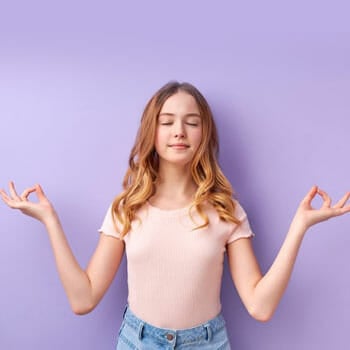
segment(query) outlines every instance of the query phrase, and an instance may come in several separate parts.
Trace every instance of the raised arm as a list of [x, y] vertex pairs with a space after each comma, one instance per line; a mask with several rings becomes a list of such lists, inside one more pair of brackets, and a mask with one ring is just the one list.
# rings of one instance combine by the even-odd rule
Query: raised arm
[[[82, 269], [75, 258], [69, 245], [61, 225], [59, 218], [52, 205], [44, 193], [40, 185], [36, 185], [27, 189], [20, 195], [17, 194], [14, 184], [10, 181], [9, 188], [9, 196], [4, 190], [0, 190], [0, 194], [4, 202], [10, 207], [14, 209], [18, 209], [24, 213], [42, 222], [46, 227], [54, 255], [58, 272], [71, 306], [72, 310], [77, 314], [84, 314], [89, 312], [96, 306], [103, 296], [111, 283], [119, 267], [124, 251], [124, 242], [115, 238], [101, 234], [97, 247], [90, 261], [86, 270]], [[36, 193], [39, 202], [32, 202], [27, 197], [32, 193]]]
[[[350, 212], [350, 205], [345, 206], [350, 196], [350, 192], [344, 195], [342, 199], [335, 205], [331, 208], [331, 198], [323, 191], [314, 186], [309, 192], [300, 204], [290, 226], [289, 230], [283, 243], [275, 259], [267, 273], [263, 276], [261, 272], [257, 261], [254, 254], [250, 239], [241, 239], [233, 242], [227, 246], [228, 259], [232, 277], [238, 292], [249, 313], [256, 319], [260, 321], [266, 321], [271, 318], [281, 299], [289, 281], [298, 252], [304, 236], [308, 228], [317, 223]], [[320, 195], [323, 200], [323, 206], [319, 209], [314, 209], [311, 204], [316, 194]]]

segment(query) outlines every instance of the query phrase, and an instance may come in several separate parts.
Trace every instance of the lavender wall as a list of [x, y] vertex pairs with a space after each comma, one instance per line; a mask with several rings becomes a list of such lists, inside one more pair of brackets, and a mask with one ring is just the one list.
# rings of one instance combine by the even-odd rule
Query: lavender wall
[[[256, 235], [254, 246], [263, 271], [270, 265], [283, 239], [299, 201], [313, 184], [318, 184], [336, 199], [350, 188], [348, 151], [350, 92], [350, 25], [348, 19], [349, 8], [345, 1], [222, 1], [212, 2], [194, 1], [100, 2], [64, 1], [52, 3], [34, 0], [30, 2], [13, 1], [0, 9], [0, 163], [0, 186], [4, 187], [10, 179], [15, 180], [19, 190], [37, 182], [41, 183], [59, 213], [73, 249], [80, 263], [86, 265], [98, 239], [97, 229], [111, 200], [119, 190], [140, 115], [147, 100], [158, 88], [170, 79], [192, 82], [205, 94], [215, 113], [221, 139], [221, 163], [248, 214]], [[0, 349], [112, 349], [127, 295], [125, 261], [106, 296], [94, 312], [81, 318], [71, 312], [56, 272], [47, 237], [42, 224], [0, 205]], [[248, 316], [237, 296], [227, 270], [224, 275], [222, 299], [233, 348], [242, 350], [347, 349], [350, 301], [349, 264], [349, 228], [350, 216], [324, 223], [312, 229], [303, 244], [290, 285], [273, 320], [262, 325]]]

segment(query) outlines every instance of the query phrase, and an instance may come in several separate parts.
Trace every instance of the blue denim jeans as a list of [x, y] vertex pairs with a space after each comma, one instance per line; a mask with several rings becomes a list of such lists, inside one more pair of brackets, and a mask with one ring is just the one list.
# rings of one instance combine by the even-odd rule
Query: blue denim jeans
[[166, 329], [155, 327], [143, 321], [133, 314], [129, 307], [126, 307], [123, 320], [120, 329], [116, 350], [161, 350], [193, 350], [197, 349], [208, 350], [230, 350], [230, 347], [224, 319], [222, 314], [196, 327], [192, 328], [178, 330]]

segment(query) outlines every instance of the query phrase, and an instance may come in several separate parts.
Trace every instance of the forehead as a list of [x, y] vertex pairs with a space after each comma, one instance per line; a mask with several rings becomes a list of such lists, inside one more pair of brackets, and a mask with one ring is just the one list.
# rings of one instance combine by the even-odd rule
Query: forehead
[[199, 115], [199, 109], [196, 101], [194, 97], [191, 95], [185, 92], [180, 91], [175, 94], [169, 97], [165, 102], [162, 107], [160, 112], [171, 113], [175, 114], [190, 113], [198, 113]]

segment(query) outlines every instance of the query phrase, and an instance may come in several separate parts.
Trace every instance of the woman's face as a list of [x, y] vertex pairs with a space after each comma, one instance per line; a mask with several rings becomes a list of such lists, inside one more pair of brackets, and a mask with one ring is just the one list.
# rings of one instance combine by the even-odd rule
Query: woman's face
[[166, 100], [160, 112], [157, 122], [155, 141], [155, 149], [158, 154], [160, 162], [165, 162], [182, 166], [190, 163], [200, 144], [202, 137], [202, 121], [197, 104], [193, 96], [183, 91], [179, 91]]

